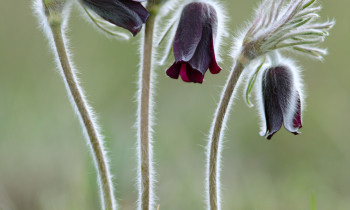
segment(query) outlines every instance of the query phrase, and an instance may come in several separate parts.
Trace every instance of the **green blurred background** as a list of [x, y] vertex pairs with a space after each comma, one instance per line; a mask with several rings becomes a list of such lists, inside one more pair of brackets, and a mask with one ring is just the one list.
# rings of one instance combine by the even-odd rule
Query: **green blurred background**
[[[322, 19], [335, 18], [337, 23], [324, 45], [328, 47], [330, 53], [323, 63], [298, 56], [299, 64], [303, 66], [306, 86], [307, 104], [304, 114], [304, 127], [300, 136], [294, 136], [282, 129], [270, 142], [259, 136], [258, 116], [255, 110], [247, 107], [239, 96], [228, 124], [223, 155], [222, 179], [223, 209], [350, 209], [350, 70], [350, 0], [323, 0]], [[96, 181], [96, 174], [77, 119], [74, 115], [66, 95], [63, 83], [57, 71], [45, 37], [37, 25], [37, 19], [32, 15], [31, 1], [0, 1], [0, 210], [45, 209], [55, 210], [72, 209], [99, 209]], [[106, 38], [103, 34], [95, 31], [75, 8], [71, 17], [69, 35], [75, 63], [81, 73], [80, 78], [92, 105], [98, 114], [106, 139], [118, 197], [121, 209], [135, 209], [137, 194], [135, 187], [136, 174], [135, 135], [134, 123], [136, 106], [135, 97], [138, 63], [138, 38], [125, 42]], [[166, 66], [157, 68], [158, 79], [156, 100], [155, 153], [156, 169], [158, 176], [157, 192], [160, 209], [172, 210], [185, 209], [204, 209], [204, 182], [206, 137], [221, 88], [230, 70], [230, 60], [226, 59], [223, 72], [215, 76], [208, 73], [203, 85], [189, 84], [167, 78], [165, 74]], [[224, 2], [229, 12], [231, 32], [243, 26], [257, 4], [256, 0], [239, 1], [228, 0]]]

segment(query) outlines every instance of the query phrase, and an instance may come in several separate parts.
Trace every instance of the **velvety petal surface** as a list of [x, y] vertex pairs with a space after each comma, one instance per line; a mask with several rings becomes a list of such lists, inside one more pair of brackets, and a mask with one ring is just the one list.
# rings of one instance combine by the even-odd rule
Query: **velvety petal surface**
[[212, 31], [210, 26], [207, 26], [203, 28], [202, 33], [202, 38], [199, 43], [193, 56], [188, 62], [190, 64], [192, 68], [196, 69], [202, 73], [203, 75], [207, 71], [210, 65], [211, 61], [211, 49]]
[[192, 68], [188, 63], [184, 62], [180, 62], [178, 63], [174, 63], [166, 72], [167, 75], [172, 78], [176, 79], [180, 76], [183, 81], [186, 82], [202, 83], [204, 78], [204, 74], [203, 76], [202, 73], [197, 70]]
[[196, 69], [192, 68], [191, 65], [187, 65], [187, 74], [190, 81], [190, 82], [197, 83], [202, 83], [204, 78], [204, 76], [201, 72]]
[[187, 72], [187, 67], [186, 63], [182, 63], [180, 69], [180, 75], [183, 81], [185, 82], [189, 82], [192, 80], [190, 80], [188, 75]]
[[290, 70], [286, 67], [282, 66], [278, 66], [269, 69], [264, 72], [262, 88], [263, 92], [263, 98], [265, 115], [266, 123], [267, 127], [266, 136], [269, 140], [281, 127], [284, 123], [285, 128], [294, 134], [298, 134], [297, 130], [301, 127], [301, 110], [300, 97], [298, 93], [294, 88], [293, 80], [293, 76]]
[[282, 125], [283, 121], [283, 115], [279, 102], [277, 89], [275, 85], [275, 79], [276, 81], [275, 75], [270, 71], [272, 70], [267, 70], [264, 74], [262, 87], [263, 93], [263, 99], [265, 116], [266, 124], [266, 134], [267, 139], [271, 139], [272, 136], [278, 131], [279, 131]]
[[217, 17], [215, 9], [209, 4], [201, 2], [193, 2], [185, 6], [182, 12], [181, 16], [174, 40], [173, 49], [175, 59], [175, 63], [167, 71], [167, 75], [172, 78], [176, 78], [180, 75], [183, 81], [187, 82], [202, 83], [206, 72], [209, 68], [213, 74], [219, 73], [221, 69], [216, 62], [214, 46], [214, 39], [217, 32]]
[[221, 71], [221, 67], [219, 67], [216, 61], [215, 51], [214, 48], [214, 43], [213, 38], [212, 36], [211, 43], [211, 60], [209, 68], [211, 73], [213, 74], [217, 74]]
[[292, 101], [294, 104], [294, 110], [292, 107], [290, 108], [291, 114], [291, 118], [285, 118], [284, 121], [284, 125], [287, 130], [292, 133], [296, 135], [300, 134], [299, 133], [298, 129], [302, 128], [301, 115], [301, 105], [300, 94], [296, 91], [292, 100]]
[[203, 3], [191, 3], [184, 8], [181, 17], [176, 33], [174, 41], [173, 50], [176, 61], [189, 61], [193, 56], [202, 37], [203, 23], [202, 24]]
[[148, 12], [142, 5], [139, 1], [125, 0], [81, 0], [87, 7], [96, 13], [104, 19], [116, 25], [126, 29], [130, 31], [134, 36], [141, 30], [143, 22], [145, 23], [149, 16]]
[[175, 62], [166, 72], [166, 74], [170, 77], [174, 79], [178, 79], [180, 73], [181, 63], [180, 65]]

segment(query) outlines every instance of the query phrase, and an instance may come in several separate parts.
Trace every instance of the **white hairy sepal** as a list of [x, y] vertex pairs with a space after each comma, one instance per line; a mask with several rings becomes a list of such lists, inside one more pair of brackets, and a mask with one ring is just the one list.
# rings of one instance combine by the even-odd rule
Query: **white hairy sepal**
[[216, 12], [217, 18], [217, 31], [214, 35], [214, 45], [215, 55], [217, 62], [222, 62], [222, 49], [224, 44], [223, 40], [229, 36], [229, 29], [227, 26], [228, 18], [224, 9], [223, 3], [219, 2], [215, 0], [182, 0], [178, 1], [172, 0], [165, 4], [160, 10], [161, 12], [158, 14], [156, 22], [157, 28], [156, 27], [155, 43], [159, 46], [164, 42], [164, 47], [158, 47], [159, 50], [158, 55], [163, 55], [159, 59], [158, 65], [164, 65], [171, 54], [173, 43], [178, 26], [181, 16], [184, 7], [190, 3], [199, 2], [208, 4], [214, 8]]
[[300, 98], [301, 112], [305, 109], [305, 98], [303, 80], [302, 82], [301, 68], [291, 59], [280, 56], [277, 51], [272, 54], [269, 54], [269, 60], [264, 65], [262, 69], [259, 73], [254, 89], [256, 98], [257, 109], [261, 120], [260, 127], [260, 135], [263, 136], [266, 134], [266, 128], [267, 130], [265, 111], [263, 96], [262, 84], [263, 80], [263, 75], [266, 70], [278, 66], [283, 66], [287, 67], [290, 72], [292, 76], [291, 80], [292, 82], [292, 92], [290, 96], [288, 101], [288, 105], [289, 109], [287, 111], [283, 116], [284, 125], [286, 129], [292, 132], [297, 132], [297, 129], [290, 126], [290, 122], [293, 122], [294, 115], [298, 107], [297, 100], [298, 96]]
[[[240, 54], [244, 50], [244, 54], [252, 58], [267, 53], [276, 49], [290, 50], [291, 51], [306, 54], [314, 58], [321, 60], [327, 54], [327, 50], [321, 48], [317, 45], [325, 40], [325, 37], [329, 35], [329, 30], [334, 26], [335, 21], [316, 22], [321, 7], [316, 6], [318, 0], [299, 0], [291, 1], [287, 4], [282, 0], [264, 0], [255, 11], [255, 17], [239, 35], [237, 39], [236, 48], [234, 51], [234, 55]], [[255, 47], [247, 46], [250, 42]]]
[[[33, 3], [34, 12], [38, 19], [40, 27], [43, 31], [49, 42], [51, 50], [54, 55], [57, 68], [62, 78], [66, 88], [69, 100], [72, 106], [75, 113], [78, 118], [82, 128], [82, 132], [92, 156], [94, 164], [97, 170], [97, 177], [98, 175], [97, 183], [99, 187], [100, 193], [101, 208], [105, 210], [104, 201], [104, 194], [102, 190], [101, 175], [98, 169], [97, 157], [94, 154], [92, 146], [89, 140], [89, 136], [85, 127], [82, 117], [74, 100], [68, 84], [65, 77], [54, 40], [54, 39], [47, 16], [45, 14], [45, 9], [42, 0], [35, 0]], [[85, 106], [90, 117], [94, 128], [95, 128], [101, 150], [105, 158], [106, 170], [108, 180], [113, 180], [113, 177], [110, 173], [110, 166], [108, 157], [108, 153], [105, 148], [101, 129], [99, 125], [98, 120], [92, 108], [88, 103], [85, 95], [82, 89], [79, 84], [79, 78], [77, 78], [77, 71], [72, 61], [71, 62], [72, 55], [69, 49], [69, 42], [65, 34], [67, 27], [72, 1], [67, 1], [67, 3], [62, 11], [62, 21], [61, 25], [62, 37], [64, 43], [70, 66], [73, 73], [74, 81], [77, 85]], [[112, 198], [112, 209], [117, 209], [117, 203], [115, 199], [113, 183], [108, 183], [110, 186]]]

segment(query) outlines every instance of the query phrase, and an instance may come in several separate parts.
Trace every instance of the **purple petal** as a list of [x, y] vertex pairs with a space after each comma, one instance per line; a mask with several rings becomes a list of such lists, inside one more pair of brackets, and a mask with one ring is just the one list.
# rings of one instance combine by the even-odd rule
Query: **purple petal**
[[144, 8], [140, 2], [128, 0], [82, 0], [83, 4], [96, 13], [104, 19], [116, 25], [126, 29], [130, 31], [134, 36], [140, 31], [143, 23], [145, 23], [149, 16], [148, 11]]
[[[292, 119], [289, 119], [285, 118], [284, 125], [287, 130], [292, 133], [296, 135], [300, 134], [298, 130], [301, 128], [302, 128], [301, 115], [301, 105], [300, 96], [298, 92], [297, 91], [294, 100], [293, 98], [295, 105], [294, 109], [291, 108], [292, 112]], [[288, 119], [288, 123], [287, 121]]]
[[189, 64], [187, 67], [187, 72], [188, 78], [189, 78], [191, 82], [198, 83], [202, 83], [204, 78], [204, 75], [200, 72], [195, 69], [191, 68], [191, 67]]
[[191, 82], [187, 75], [187, 65], [186, 63], [182, 63], [181, 66], [180, 71], [180, 75], [183, 81], [186, 82]]
[[221, 70], [221, 69], [218, 65], [216, 61], [215, 55], [214, 44], [213, 38], [212, 36], [211, 43], [211, 60], [209, 68], [211, 73], [214, 74], [218, 74]]
[[210, 26], [208, 26], [203, 28], [202, 35], [202, 39], [201, 39], [193, 56], [188, 62], [191, 66], [192, 68], [196, 69], [202, 73], [203, 75], [207, 71], [210, 65], [211, 61], [211, 47], [212, 31]]
[[178, 79], [180, 72], [180, 70], [181, 64], [177, 64], [176, 61], [166, 72], [166, 74], [170, 77], [174, 79]]
[[[150, 14], [149, 13], [139, 2], [141, 2], [142, 1], [137, 1], [133, 0], [133, 2], [131, 2], [127, 0], [122, 0], [120, 1], [124, 1], [125, 6], [129, 8], [130, 10], [135, 12], [139, 17], [141, 19], [142, 23], [145, 23], [147, 20]], [[145, 0], [141, 0], [143, 1]]]
[[173, 49], [176, 62], [177, 61], [189, 61], [193, 56], [200, 41], [202, 37], [202, 33], [203, 27], [202, 19], [203, 7], [201, 3], [191, 3], [186, 6], [183, 10], [179, 24], [176, 33], [174, 41]]
[[275, 81], [274, 75], [268, 73], [272, 71], [267, 70], [264, 75], [262, 90], [263, 90], [263, 99], [265, 116], [266, 124], [266, 134], [267, 139], [271, 139], [274, 134], [281, 128], [283, 121], [283, 114], [281, 108], [279, 104], [278, 92], [275, 86], [274, 79]]
[[[191, 68], [192, 67], [188, 64], [184, 62], [175, 67], [174, 68], [170, 67], [167, 73], [170, 77], [174, 78], [176, 77], [173, 77], [177, 72], [174, 71], [179, 71], [179, 74], [184, 82], [202, 83], [204, 78], [204, 75], [200, 74], [202, 73], [200, 72], [195, 69]], [[169, 70], [172, 75], [170, 76], [168, 73]], [[180, 68], [178, 68], [179, 66], [180, 65]], [[178, 78], [177, 76], [176, 80]]]
[[294, 127], [299, 129], [302, 128], [301, 115], [301, 106], [300, 97], [298, 93], [298, 98], [299, 96], [297, 103], [297, 109], [294, 115], [293, 121], [293, 125]]
[[279, 66], [268, 69], [264, 74], [263, 81], [263, 95], [267, 128], [267, 138], [270, 139], [274, 133], [278, 131], [283, 123], [286, 129], [294, 134], [298, 134], [298, 129], [301, 128], [301, 110], [300, 97], [297, 91], [294, 86], [293, 81], [293, 75], [288, 67], [283, 66]]

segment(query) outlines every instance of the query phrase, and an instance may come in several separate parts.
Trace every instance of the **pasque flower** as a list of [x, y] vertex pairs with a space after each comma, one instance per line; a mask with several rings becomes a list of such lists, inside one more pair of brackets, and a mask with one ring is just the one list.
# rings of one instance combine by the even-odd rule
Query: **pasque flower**
[[183, 81], [187, 82], [202, 83], [205, 74], [209, 67], [211, 73], [215, 74], [219, 73], [221, 69], [218, 65], [216, 61], [214, 49], [214, 41], [217, 34], [218, 20], [215, 8], [210, 4], [199, 2], [195, 2], [187, 5], [183, 9], [174, 40], [173, 45], [173, 49], [175, 60], [174, 64], [166, 71], [167, 75], [172, 78], [177, 79], [180, 75]]
[[302, 128], [301, 115], [301, 94], [297, 87], [296, 80], [294, 76], [291, 68], [285, 65], [278, 65], [276, 66], [270, 67], [263, 72], [262, 79], [262, 84], [261, 90], [263, 107], [263, 111], [265, 118], [266, 129], [265, 136], [269, 139], [279, 130], [283, 124], [286, 129], [290, 132], [296, 135], [299, 134], [298, 129]]
[[115, 25], [119, 26], [128, 30], [135, 36], [141, 29], [143, 23], [145, 23], [149, 16], [149, 12], [144, 8], [140, 2], [144, 1], [146, 0], [80, 0], [86, 7], [94, 12], [107, 21]]

